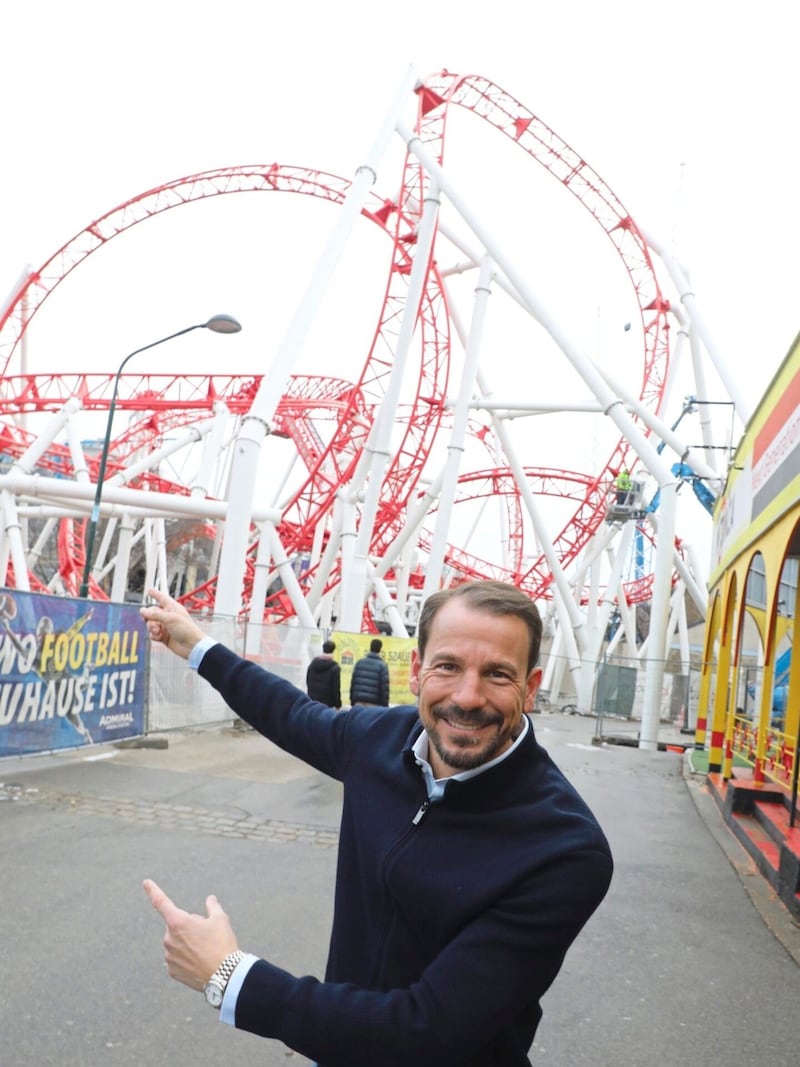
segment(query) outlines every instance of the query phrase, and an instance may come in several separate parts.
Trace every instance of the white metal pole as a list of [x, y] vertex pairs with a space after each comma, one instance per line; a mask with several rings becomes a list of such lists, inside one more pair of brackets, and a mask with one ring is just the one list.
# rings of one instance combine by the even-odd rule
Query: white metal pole
[[391, 454], [391, 438], [410, 348], [418, 322], [418, 311], [424, 291], [435, 234], [439, 203], [437, 190], [434, 186], [425, 198], [408, 285], [408, 290], [386, 390], [364, 448], [367, 477], [355, 548], [349, 572], [343, 572], [341, 628], [355, 632], [360, 631], [362, 610], [367, 590], [369, 551], [385, 473]]
[[191, 485], [191, 496], [203, 497], [214, 494], [212, 490], [214, 477], [223, 449], [225, 432], [229, 416], [228, 406], [221, 402], [217, 402], [214, 406], [214, 415], [206, 431], [199, 467]]
[[124, 601], [128, 585], [128, 579], [134, 524], [133, 517], [127, 512], [120, 521], [115, 568], [112, 581], [111, 600], [115, 602], [120, 602]]
[[285, 589], [291, 600], [297, 619], [298, 625], [304, 628], [314, 630], [316, 626], [313, 616], [307, 606], [291, 563], [288, 558], [273, 523], [265, 523], [263, 529], [266, 536], [271, 554]]
[[259, 650], [265, 607], [270, 575], [273, 571], [271, 555], [266, 529], [267, 524], [260, 524], [251, 596], [250, 611], [250, 621], [256, 625], [247, 625], [245, 636], [245, 656], [249, 657], [257, 654]]
[[[7, 545], [14, 571], [15, 587], [22, 591], [30, 591], [29, 574], [25, 555], [20, 522], [13, 495], [7, 491], [3, 491], [2, 496], [3, 528], [4, 540]], [[8, 556], [4, 552], [2, 575], [4, 581], [6, 572]]]
[[270, 368], [263, 379], [249, 411], [243, 418], [232, 464], [229, 501], [231, 505], [220, 558], [215, 609], [218, 614], [234, 616], [239, 613], [255, 486], [261, 444], [271, 429], [270, 424], [311, 323], [372, 187], [377, 179], [377, 167], [395, 130], [397, 120], [418, 78], [412, 67], [408, 69], [365, 163], [357, 168], [353, 181], [338, 214], [337, 222], [313, 274], [303, 299], [292, 320]]
[[697, 306], [695, 295], [688, 278], [683, 269], [672, 255], [666, 251], [662, 245], [639, 227], [639, 231], [649, 247], [659, 255], [675, 285], [678, 290], [680, 301], [688, 312], [692, 326], [702, 340], [716, 370], [735, 406], [738, 415], [743, 423], [748, 423], [752, 410], [729, 373], [728, 367], [717, 350], [703, 317]]
[[453, 423], [448, 444], [439, 506], [429, 554], [429, 562], [424, 582], [423, 601], [439, 588], [440, 576], [444, 561], [445, 550], [456, 496], [461, 459], [464, 451], [470, 408], [470, 400], [473, 395], [488, 301], [490, 294], [491, 261], [485, 257], [480, 269], [478, 282], [475, 291], [472, 320], [466, 344], [463, 369], [456, 401]]

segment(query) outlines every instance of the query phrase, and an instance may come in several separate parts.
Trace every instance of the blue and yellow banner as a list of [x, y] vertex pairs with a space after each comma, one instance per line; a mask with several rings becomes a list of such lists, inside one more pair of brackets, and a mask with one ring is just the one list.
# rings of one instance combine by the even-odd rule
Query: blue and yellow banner
[[114, 740], [144, 734], [147, 701], [147, 630], [136, 606], [55, 597], [0, 588], [0, 756], [21, 755]]

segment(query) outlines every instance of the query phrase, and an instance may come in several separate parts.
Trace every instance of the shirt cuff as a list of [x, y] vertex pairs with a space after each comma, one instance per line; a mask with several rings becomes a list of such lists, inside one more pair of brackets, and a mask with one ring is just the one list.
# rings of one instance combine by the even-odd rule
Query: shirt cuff
[[200, 639], [191, 650], [188, 659], [188, 665], [193, 670], [197, 670], [206, 652], [214, 645], [218, 643], [216, 639], [207, 635]]
[[238, 963], [231, 976], [226, 987], [220, 1011], [220, 1022], [230, 1025], [235, 1026], [235, 1013], [237, 997], [243, 983], [253, 964], [258, 961], [258, 956], [246, 953], [242, 960]]

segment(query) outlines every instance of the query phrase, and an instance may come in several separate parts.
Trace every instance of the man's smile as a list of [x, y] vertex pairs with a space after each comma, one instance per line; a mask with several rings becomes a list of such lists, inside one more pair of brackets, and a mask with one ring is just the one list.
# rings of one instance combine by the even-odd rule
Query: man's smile
[[495, 716], [488, 717], [479, 715], [470, 716], [456, 709], [449, 708], [433, 711], [436, 720], [455, 732], [465, 733], [476, 733], [488, 727], [496, 727], [500, 724]]

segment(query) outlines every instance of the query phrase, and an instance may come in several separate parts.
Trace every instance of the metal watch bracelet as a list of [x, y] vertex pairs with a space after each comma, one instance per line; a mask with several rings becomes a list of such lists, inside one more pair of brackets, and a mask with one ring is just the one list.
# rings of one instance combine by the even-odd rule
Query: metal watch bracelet
[[208, 981], [207, 986], [212, 984], [218, 987], [223, 995], [232, 974], [238, 964], [244, 957], [245, 952], [238, 950], [225, 957], [225, 958]]

